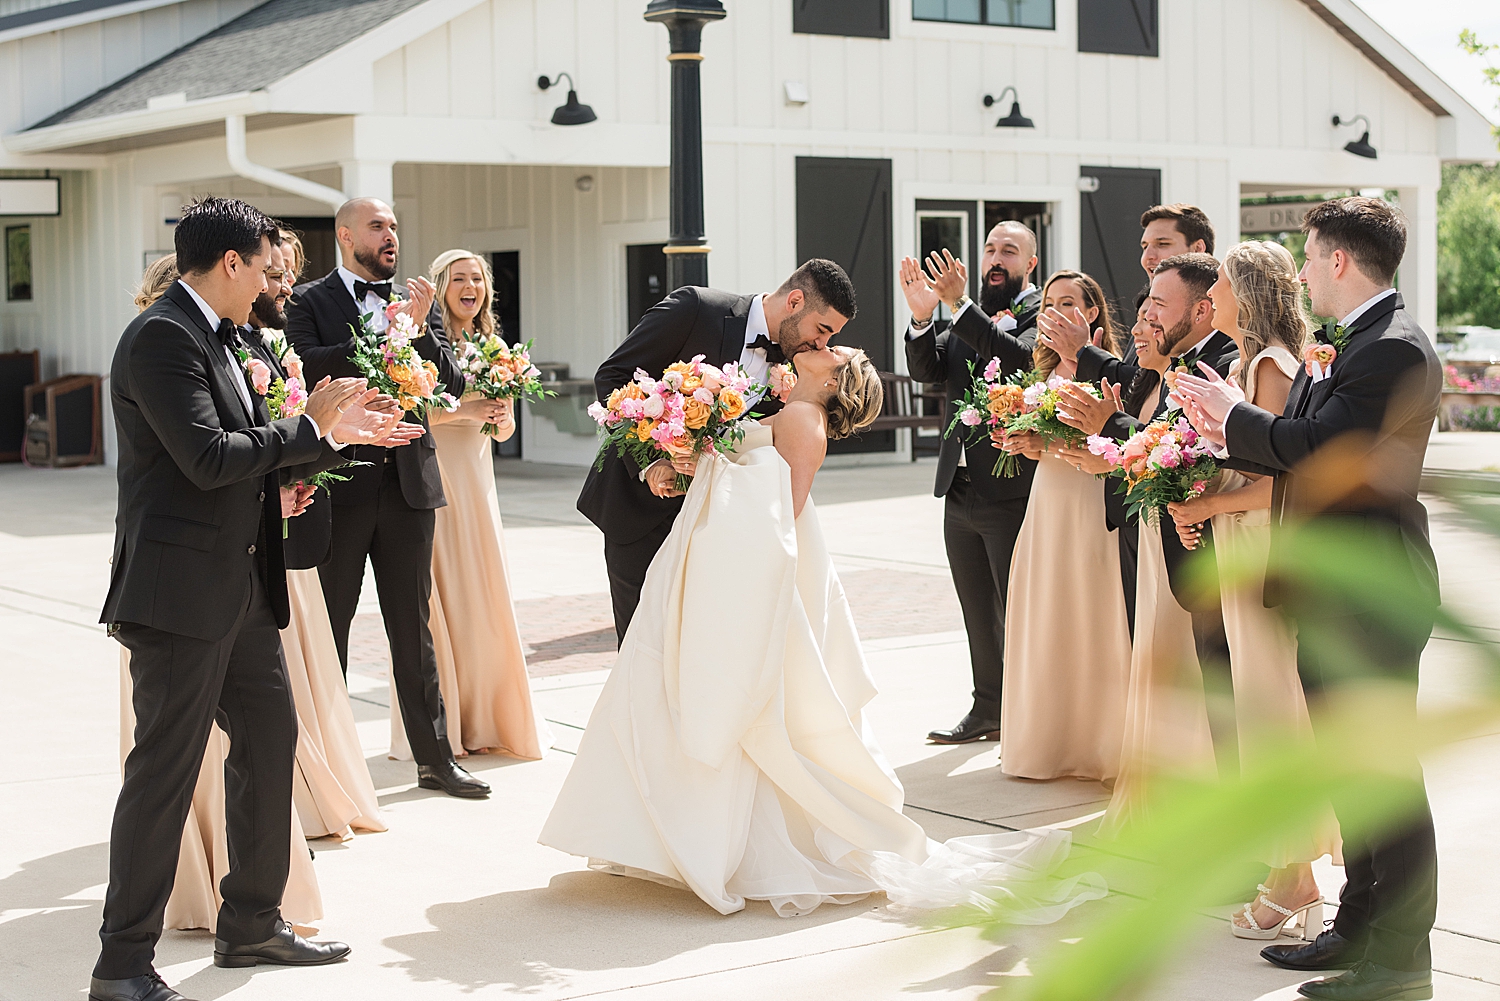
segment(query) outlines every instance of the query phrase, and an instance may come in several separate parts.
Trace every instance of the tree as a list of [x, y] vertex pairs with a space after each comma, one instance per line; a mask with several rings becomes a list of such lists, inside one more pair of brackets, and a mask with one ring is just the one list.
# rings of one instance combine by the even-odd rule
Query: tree
[[1472, 324], [1500, 328], [1500, 170], [1475, 164], [1443, 166], [1443, 182], [1438, 201], [1438, 313], [1443, 325]]

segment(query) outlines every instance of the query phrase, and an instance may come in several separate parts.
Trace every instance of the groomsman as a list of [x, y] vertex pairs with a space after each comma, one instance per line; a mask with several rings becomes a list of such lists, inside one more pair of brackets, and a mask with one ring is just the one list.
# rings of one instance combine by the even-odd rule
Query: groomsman
[[[1075, 355], [1078, 362], [1077, 379], [1094, 383], [1107, 379], [1127, 394], [1150, 392], [1151, 385], [1135, 385], [1143, 370], [1136, 363], [1134, 341], [1126, 343], [1124, 355], [1117, 359], [1097, 342], [1099, 331], [1091, 338], [1087, 325], [1054, 310], [1039, 317], [1037, 340], [1065, 357]], [[1215, 232], [1207, 215], [1197, 206], [1178, 203], [1151, 207], [1142, 216], [1141, 263], [1148, 280], [1142, 295], [1149, 295], [1152, 277], [1163, 260], [1191, 253], [1214, 254]], [[1139, 524], [1125, 517], [1125, 507], [1111, 491], [1106, 496], [1106, 518], [1109, 528], [1117, 532], [1122, 582], [1132, 634], [1134, 629]]]
[[183, 208], [174, 238], [181, 279], [126, 327], [114, 356], [109, 386], [119, 442], [117, 527], [110, 584], [101, 620], [130, 653], [136, 727], [111, 830], [109, 881], [100, 936], [102, 947], [89, 990], [90, 1001], [185, 1001], [153, 971], [154, 951], [173, 884], [184, 826], [212, 724], [217, 720], [232, 741], [224, 772], [230, 871], [222, 881], [213, 957], [217, 966], [312, 965], [341, 960], [349, 946], [305, 941], [279, 915], [287, 875], [296, 718], [278, 636], [290, 617], [281, 547], [280, 470], [303, 476], [343, 463], [342, 443], [406, 443], [420, 431], [383, 412], [362, 379], [341, 380], [315, 388], [301, 417], [271, 420], [235, 352], [237, 331], [265, 286], [275, 225], [254, 208], [238, 200], [209, 198]]
[[[715, 367], [737, 362], [752, 379], [765, 386], [769, 369], [806, 350], [822, 350], [856, 313], [855, 291], [846, 273], [836, 262], [813, 258], [797, 268], [773, 294], [742, 295], [689, 285], [675, 291], [645, 313], [632, 331], [596, 372], [595, 385], [600, 402], [631, 380], [637, 367], [658, 377], [668, 365], [702, 354]], [[676, 469], [664, 458], [643, 469], [611, 452], [599, 468], [590, 468], [576, 508], [603, 532], [617, 640], [622, 644], [638, 603], [648, 567], [665, 539], [682, 504], [682, 493], [674, 489]], [[780, 410], [781, 403], [769, 395], [751, 406], [755, 414], [766, 417]]]
[[[1430, 340], [1391, 285], [1406, 248], [1406, 223], [1397, 210], [1379, 198], [1347, 197], [1323, 203], [1306, 216], [1306, 263], [1301, 273], [1314, 313], [1337, 318], [1322, 337], [1338, 351], [1330, 367], [1318, 376], [1299, 370], [1281, 416], [1258, 409], [1231, 382], [1182, 377], [1178, 384], [1202, 430], [1225, 446], [1229, 457], [1275, 475], [1272, 505], [1273, 555], [1295, 544], [1286, 537], [1300, 526], [1339, 528], [1406, 556], [1385, 569], [1392, 586], [1416, 597], [1405, 615], [1393, 621], [1350, 595], [1321, 593], [1267, 576], [1267, 605], [1280, 605], [1299, 628], [1298, 667], [1318, 729], [1323, 698], [1365, 678], [1345, 676], [1352, 650], [1372, 677], [1404, 685], [1403, 719], [1380, 720], [1397, 734], [1414, 725], [1419, 663], [1440, 604], [1437, 567], [1428, 536], [1427, 513], [1418, 496], [1423, 460], [1441, 396], [1442, 372]], [[1276, 966], [1296, 970], [1348, 970], [1340, 976], [1301, 985], [1302, 996], [1333, 1001], [1377, 1001], [1432, 998], [1430, 937], [1437, 906], [1435, 835], [1418, 761], [1412, 756], [1398, 774], [1412, 775], [1412, 803], [1394, 828], [1372, 831], [1355, 820], [1355, 802], [1335, 797], [1344, 843], [1346, 881], [1332, 928], [1307, 945], [1270, 945], [1260, 954]]]
[[[349, 633], [359, 600], [367, 558], [372, 564], [392, 661], [393, 687], [417, 768], [418, 786], [463, 798], [486, 798], [491, 787], [456, 764], [448, 738], [429, 621], [435, 510], [445, 505], [435, 443], [422, 418], [412, 417], [425, 427], [415, 446], [407, 449], [361, 448], [356, 459], [369, 465], [348, 470], [349, 479], [332, 486], [333, 525], [328, 561], [320, 568], [320, 579], [342, 665], [347, 673]], [[438, 367], [440, 390], [461, 396], [466, 382], [440, 330], [426, 327], [435, 287], [418, 276], [404, 288], [393, 284], [399, 250], [396, 218], [388, 205], [374, 198], [357, 198], [345, 203], [335, 215], [335, 230], [343, 263], [326, 277], [302, 290], [288, 312], [288, 337], [302, 359], [308, 378], [355, 375], [353, 333], [367, 312], [373, 328], [382, 332], [389, 323], [383, 310], [393, 295], [407, 302], [405, 309], [423, 330], [413, 345], [422, 358]]]
[[[1163, 511], [1161, 537], [1164, 558], [1172, 593], [1192, 617], [1195, 646], [1209, 696], [1209, 718], [1220, 774], [1227, 777], [1238, 774], [1238, 739], [1234, 716], [1229, 651], [1218, 590], [1203, 590], [1215, 577], [1209, 525], [1203, 525], [1193, 581], [1187, 574], [1189, 552], [1184, 548], [1170, 518]], [[1217, 280], [1219, 263], [1206, 253], [1191, 253], [1166, 259], [1158, 265], [1147, 302], [1146, 317], [1172, 359], [1172, 368], [1179, 372], [1196, 371], [1202, 362], [1224, 377], [1240, 352], [1232, 339], [1214, 329], [1214, 309], [1207, 292]], [[1070, 409], [1060, 412], [1060, 419], [1092, 434], [1105, 434], [1123, 441], [1141, 427], [1135, 416], [1116, 409], [1116, 399], [1097, 400], [1083, 392], [1068, 393]], [[1152, 421], [1178, 407], [1164, 387]], [[1117, 521], [1125, 523], [1123, 502], [1115, 491], [1107, 490], [1106, 507], [1115, 506]]]
[[[966, 444], [958, 433], [942, 438], [934, 495], [945, 498], [944, 535], [950, 570], [963, 613], [971, 657], [973, 705], [952, 729], [931, 731], [927, 739], [943, 745], [999, 738], [1008, 576], [1013, 552], [1025, 512], [1036, 463], [1022, 457], [1019, 475], [1009, 478], [989, 475], [998, 455], [987, 436]], [[951, 423], [975, 372], [982, 372], [991, 359], [999, 358], [1005, 375], [1031, 370], [1040, 292], [1030, 279], [1038, 263], [1036, 235], [1019, 221], [998, 223], [988, 234], [981, 260], [982, 280], [978, 305], [967, 299], [967, 269], [948, 254], [929, 260], [930, 275], [911, 257], [901, 263], [900, 282], [913, 318], [905, 336], [910, 376], [922, 382], [946, 383], [948, 399], [944, 421]], [[948, 330], [937, 333], [932, 314], [942, 301], [953, 315]]]

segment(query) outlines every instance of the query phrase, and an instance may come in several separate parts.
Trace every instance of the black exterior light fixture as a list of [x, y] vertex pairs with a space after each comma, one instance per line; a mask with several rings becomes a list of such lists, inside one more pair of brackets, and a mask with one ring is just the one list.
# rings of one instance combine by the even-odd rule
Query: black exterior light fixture
[[1007, 86], [1001, 93], [999, 99], [986, 94], [982, 102], [987, 108], [1003, 102], [1005, 96], [1008, 92], [1013, 98], [1009, 113], [996, 122], [996, 127], [1011, 128], [1035, 128], [1033, 120], [1022, 115], [1018, 99], [1018, 94], [1014, 86]]
[[1349, 119], [1336, 115], [1332, 119], [1332, 126], [1337, 127], [1363, 122], [1365, 127], [1364, 131], [1359, 139], [1348, 143], [1344, 147], [1344, 151], [1360, 157], [1375, 160], [1378, 156], [1377, 150], [1370, 144], [1370, 123], [1367, 117], [1363, 115], [1357, 115]]
[[545, 91], [559, 83], [563, 78], [567, 78], [569, 87], [565, 104], [556, 108], [551, 118], [553, 124], [563, 126], [583, 125], [596, 121], [597, 117], [592, 108], [579, 102], [573, 79], [567, 72], [561, 72], [554, 80], [544, 76], [538, 77], [537, 84], [540, 89]]

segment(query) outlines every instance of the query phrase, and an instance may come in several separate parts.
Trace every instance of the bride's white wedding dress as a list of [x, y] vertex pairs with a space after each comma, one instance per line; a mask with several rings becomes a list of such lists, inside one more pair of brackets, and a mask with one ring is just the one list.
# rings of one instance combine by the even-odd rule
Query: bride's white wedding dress
[[575, 762], [539, 839], [544, 844], [588, 859], [594, 868], [688, 888], [724, 915], [743, 909], [746, 899], [768, 900], [783, 917], [885, 890], [895, 903], [924, 908], [966, 904], [1007, 911], [1014, 920], [1048, 924], [1082, 901], [1104, 896], [1103, 880], [1093, 873], [1063, 881], [1046, 878], [1070, 850], [1067, 832], [1049, 831], [962, 838], [938, 846], [902, 810], [904, 793], [861, 712], [876, 694], [838, 576], [826, 548], [811, 499], [794, 519], [789, 467], [772, 445], [771, 428], [759, 426], [748, 434], [731, 460], [702, 461], [677, 521], [647, 573], [640, 602], [615, 667], [592, 714]]

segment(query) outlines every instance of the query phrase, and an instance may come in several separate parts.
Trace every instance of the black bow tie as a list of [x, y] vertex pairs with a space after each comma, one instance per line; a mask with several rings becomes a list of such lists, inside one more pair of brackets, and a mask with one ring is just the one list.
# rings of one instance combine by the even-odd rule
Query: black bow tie
[[780, 364], [785, 362], [786, 358], [779, 345], [771, 341], [767, 335], [763, 334], [758, 336], [749, 346], [753, 349], [760, 349], [765, 351], [767, 361], [772, 364]]
[[233, 348], [238, 340], [238, 326], [228, 319], [221, 319], [216, 330], [216, 335], [225, 346]]
[[362, 304], [370, 292], [374, 292], [382, 301], [389, 301], [392, 293], [393, 286], [391, 281], [369, 283], [356, 279], [354, 286], [356, 301]]

